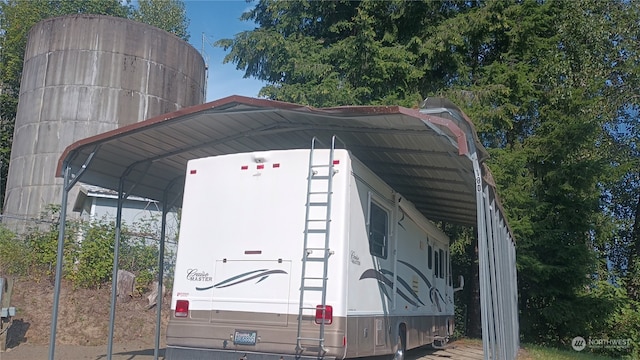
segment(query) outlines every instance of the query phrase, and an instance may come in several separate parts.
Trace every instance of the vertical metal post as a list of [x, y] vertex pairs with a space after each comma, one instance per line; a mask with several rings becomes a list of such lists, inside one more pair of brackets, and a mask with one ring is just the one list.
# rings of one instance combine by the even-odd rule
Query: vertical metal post
[[498, 283], [499, 294], [500, 316], [502, 320], [501, 337], [501, 343], [502, 351], [506, 356], [510, 357], [511, 351], [510, 333], [511, 327], [508, 317], [510, 316], [510, 309], [508, 293], [508, 282], [506, 281], [506, 277], [510, 272], [506, 266], [507, 260], [507, 255], [504, 250], [506, 245], [504, 235], [504, 228], [500, 216], [495, 197], [493, 198], [494, 210], [494, 222], [496, 225], [496, 259], [498, 263], [497, 279]]
[[159, 354], [162, 312], [163, 288], [164, 264], [164, 254], [166, 230], [167, 223], [166, 219], [168, 212], [168, 190], [165, 190], [163, 196], [163, 200], [161, 226], [161, 232], [159, 248], [158, 263], [158, 278], [157, 301], [156, 305], [157, 307], [157, 311], [155, 335], [154, 356], [154, 360], [158, 360]]
[[114, 255], [112, 279], [111, 308], [110, 306], [110, 320], [107, 351], [107, 359], [111, 360], [113, 351], [113, 340], [116, 309], [117, 293], [117, 279], [119, 256], [119, 249], [121, 236], [122, 214], [123, 201], [124, 177], [121, 177], [120, 180], [118, 194], [117, 209], [115, 234]]
[[70, 180], [70, 169], [65, 162], [64, 168], [63, 189], [61, 204], [60, 221], [59, 228], [58, 243], [56, 263], [53, 308], [52, 315], [49, 351], [49, 360], [53, 360], [55, 355], [55, 349], [57, 321], [59, 302], [62, 270], [66, 220], [67, 205]]
[[490, 333], [490, 327], [493, 323], [493, 319], [491, 315], [487, 298], [487, 296], [490, 302], [490, 295], [486, 294], [490, 286], [487, 252], [488, 245], [487, 242], [487, 227], [485, 215], [485, 206], [483, 188], [483, 183], [481, 170], [478, 162], [476, 152], [471, 154], [475, 177], [477, 218], [479, 269], [480, 296], [483, 351], [485, 360], [492, 359], [494, 354], [490, 352], [492, 337]]
[[515, 244], [511, 238], [509, 240], [510, 267], [512, 271], [510, 282], [512, 287], [511, 299], [512, 305], [512, 321], [514, 329], [513, 330], [513, 340], [515, 348], [514, 357], [516, 357], [520, 343], [519, 332], [518, 304], [517, 274], [516, 254], [515, 249]]
[[499, 233], [496, 220], [496, 208], [488, 186], [485, 186], [485, 200], [488, 211], [487, 216], [487, 220], [491, 229], [491, 233], [489, 239], [489, 254], [491, 273], [490, 272], [492, 287], [492, 301], [495, 323], [495, 334], [496, 342], [495, 346], [498, 353], [497, 358], [506, 358], [506, 353], [503, 349], [505, 344], [503, 314], [501, 303], [501, 294], [500, 272], [501, 268], [500, 266], [501, 260], [498, 252], [499, 244]]

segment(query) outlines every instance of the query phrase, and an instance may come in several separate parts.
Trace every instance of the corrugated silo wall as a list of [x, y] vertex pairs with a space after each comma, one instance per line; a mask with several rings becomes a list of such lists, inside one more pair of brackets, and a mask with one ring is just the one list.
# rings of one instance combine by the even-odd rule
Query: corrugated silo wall
[[3, 223], [20, 232], [30, 225], [25, 219], [37, 218], [48, 204], [60, 204], [62, 192], [61, 186], [62, 180], [54, 177], [58, 158], [67, 146], [78, 140], [158, 115], [204, 102], [205, 65], [201, 55], [186, 42], [169, 33], [154, 27], [125, 19], [98, 15], [74, 15], [43, 20], [30, 29], [24, 60], [24, 64], [5, 199]]

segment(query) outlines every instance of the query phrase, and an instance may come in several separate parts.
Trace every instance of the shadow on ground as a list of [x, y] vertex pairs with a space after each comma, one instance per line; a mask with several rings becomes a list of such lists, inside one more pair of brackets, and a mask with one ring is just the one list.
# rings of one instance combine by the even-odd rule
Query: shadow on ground
[[[144, 349], [132, 351], [128, 351], [113, 353], [114, 356], [118, 356], [118, 359], [134, 360], [138, 357], [146, 356], [144, 357], [153, 356], [155, 351], [152, 347], [151, 349]], [[159, 349], [158, 358], [164, 359], [165, 349]], [[106, 354], [100, 356], [95, 359], [97, 360], [104, 359], [108, 358]]]
[[21, 319], [14, 319], [11, 324], [7, 330], [7, 334], [6, 343], [7, 349], [15, 348], [22, 343], [24, 343], [27, 341], [26, 334], [31, 324]]

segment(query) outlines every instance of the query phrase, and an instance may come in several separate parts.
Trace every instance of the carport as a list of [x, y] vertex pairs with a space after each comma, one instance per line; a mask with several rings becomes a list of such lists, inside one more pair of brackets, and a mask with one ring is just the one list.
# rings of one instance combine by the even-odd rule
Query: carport
[[[515, 359], [519, 345], [518, 332], [517, 288], [514, 240], [503, 214], [489, 170], [482, 163], [488, 156], [478, 139], [470, 120], [454, 104], [443, 98], [426, 99], [419, 110], [393, 106], [351, 106], [319, 109], [301, 105], [232, 95], [219, 100], [166, 114], [79, 141], [67, 147], [58, 162], [57, 175], [63, 179], [62, 205], [49, 354], [49, 360], [55, 357], [55, 344], [62, 266], [62, 252], [69, 190], [79, 181], [118, 191], [117, 228], [107, 357], [111, 359], [112, 354], [122, 201], [133, 195], [160, 201], [163, 205], [163, 230], [161, 234], [160, 262], [163, 256], [166, 212], [173, 206], [180, 205], [187, 160], [230, 153], [284, 149], [309, 148], [313, 137], [327, 139], [336, 134], [351, 152], [375, 173], [408, 199], [429, 219], [477, 227], [478, 233], [483, 346], [485, 359]], [[156, 329], [156, 359], [159, 346], [161, 299], [159, 299]], [[161, 265], [159, 279], [163, 277]]]

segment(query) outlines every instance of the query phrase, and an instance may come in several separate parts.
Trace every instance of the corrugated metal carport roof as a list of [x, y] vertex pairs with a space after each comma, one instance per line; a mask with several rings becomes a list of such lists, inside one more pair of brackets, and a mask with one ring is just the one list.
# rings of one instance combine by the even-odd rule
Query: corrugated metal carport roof
[[[64, 229], [68, 192], [76, 181], [116, 190], [123, 196], [133, 195], [165, 202], [163, 209], [180, 199], [188, 159], [239, 152], [300, 148], [308, 148], [313, 136], [328, 140], [333, 135], [339, 136], [350, 151], [390, 185], [415, 204], [427, 218], [477, 227], [480, 294], [484, 359], [515, 359], [519, 345], [519, 330], [517, 302], [517, 283], [514, 241], [500, 205], [490, 173], [481, 163], [487, 156], [469, 119], [449, 101], [437, 98], [425, 100], [421, 109], [410, 109], [396, 106], [316, 108], [287, 103], [236, 96], [232, 96], [167, 114], [79, 141], [69, 146], [59, 160], [57, 175], [65, 178], [59, 234], [49, 359], [53, 360], [63, 257]], [[114, 250], [114, 261], [108, 354], [111, 359], [115, 313], [118, 245]], [[159, 352], [160, 311], [158, 306], [155, 355]], [[115, 242], [119, 245], [119, 231]]]
[[219, 100], [166, 114], [79, 141], [66, 148], [59, 161], [57, 176], [62, 176], [65, 168], [69, 167], [71, 176], [79, 177], [82, 182], [110, 189], [118, 189], [121, 176], [126, 178], [123, 193], [162, 201], [166, 190], [170, 200], [181, 196], [187, 161], [191, 159], [230, 153], [281, 149], [309, 148], [313, 136], [328, 140], [331, 135], [337, 135], [351, 152], [391, 186], [416, 205], [419, 210], [430, 219], [475, 226], [477, 221], [475, 175], [470, 157], [474, 148], [482, 162], [487, 153], [478, 141], [472, 124], [453, 104], [443, 99], [428, 99], [423, 109], [412, 109], [394, 106], [315, 108], [295, 104], [237, 96], [231, 96]]

